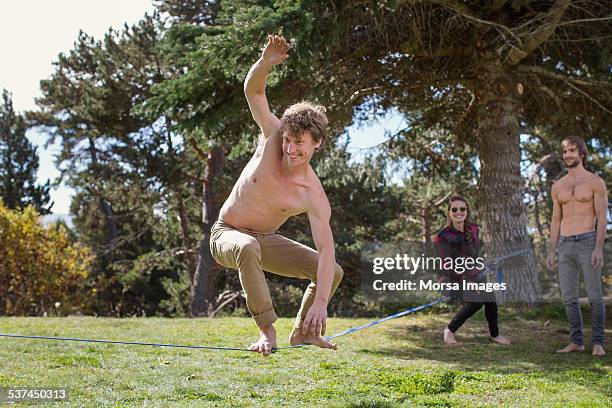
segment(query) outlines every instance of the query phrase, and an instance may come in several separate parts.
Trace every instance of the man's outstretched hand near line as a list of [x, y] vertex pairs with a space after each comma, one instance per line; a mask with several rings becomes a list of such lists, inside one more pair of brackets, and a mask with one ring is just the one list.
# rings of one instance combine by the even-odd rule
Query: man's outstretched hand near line
[[268, 41], [265, 46], [262, 56], [262, 59], [267, 63], [271, 65], [277, 65], [283, 62], [289, 57], [288, 52], [290, 48], [290, 44], [286, 40], [284, 37], [277, 35], [268, 35]]

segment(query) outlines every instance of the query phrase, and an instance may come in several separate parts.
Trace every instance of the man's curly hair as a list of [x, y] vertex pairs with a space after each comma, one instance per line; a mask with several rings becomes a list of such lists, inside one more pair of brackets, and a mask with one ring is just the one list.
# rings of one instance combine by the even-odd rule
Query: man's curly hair
[[323, 142], [327, 136], [328, 119], [326, 115], [326, 109], [322, 106], [308, 102], [302, 101], [288, 107], [282, 115], [280, 129], [281, 133], [286, 131], [291, 135], [300, 135], [306, 130], [310, 132], [314, 143]]

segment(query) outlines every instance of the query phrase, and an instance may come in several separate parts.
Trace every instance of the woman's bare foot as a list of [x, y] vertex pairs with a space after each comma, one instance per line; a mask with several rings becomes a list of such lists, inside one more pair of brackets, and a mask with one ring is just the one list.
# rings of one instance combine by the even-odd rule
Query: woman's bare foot
[[491, 337], [491, 340], [499, 344], [506, 345], [508, 345], [512, 343], [507, 339], [504, 337], [500, 335], [496, 336], [498, 337]]
[[447, 326], [444, 330], [444, 342], [448, 345], [457, 345], [458, 343], [456, 339], [455, 338], [454, 334]]
[[300, 328], [294, 328], [289, 339], [290, 344], [293, 346], [303, 344], [309, 344], [314, 345], [321, 348], [327, 348], [335, 350], [337, 349], [337, 345], [319, 336], [305, 335], [302, 333]]
[[570, 344], [563, 348], [556, 351], [558, 353], [564, 353], [579, 352], [583, 352], [586, 350], [585, 349], [584, 345], [579, 345], [574, 343], [570, 343]]
[[598, 344], [595, 344], [593, 347], [593, 353], [592, 351], [593, 356], [603, 356], [606, 354], [604, 350], [602, 345]]
[[260, 337], [258, 341], [252, 344], [249, 348], [249, 350], [254, 351], [260, 353], [265, 356], [269, 356], [273, 350], [277, 347], [276, 338], [276, 334], [275, 329], [273, 325], [266, 326], [260, 327]]

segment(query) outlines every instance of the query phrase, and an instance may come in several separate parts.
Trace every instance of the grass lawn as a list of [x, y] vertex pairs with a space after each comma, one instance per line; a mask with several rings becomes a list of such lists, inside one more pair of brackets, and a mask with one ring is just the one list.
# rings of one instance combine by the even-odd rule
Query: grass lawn
[[[249, 352], [194, 350], [0, 338], [0, 387], [68, 387], [69, 401], [47, 405], [132, 407], [137, 406], [284, 406], [329, 407], [455, 406], [612, 407], [612, 352], [603, 358], [592, 358], [590, 343], [585, 354], [557, 355], [553, 351], [567, 343], [568, 335], [563, 321], [528, 320], [507, 316], [501, 308], [501, 332], [514, 342], [510, 347], [489, 342], [481, 311], [457, 333], [462, 346], [449, 348], [441, 343], [441, 330], [449, 319], [449, 312], [422, 312], [339, 338], [337, 352], [311, 348], [280, 351], [267, 359]], [[6, 318], [0, 318], [0, 333], [7, 333], [201, 345], [246, 346], [258, 336], [250, 318], [186, 319], [144, 318], [122, 319], [83, 317], [53, 318]], [[334, 319], [327, 324], [331, 334], [365, 322], [369, 319]], [[277, 325], [281, 346], [286, 345], [292, 319], [280, 319]]]

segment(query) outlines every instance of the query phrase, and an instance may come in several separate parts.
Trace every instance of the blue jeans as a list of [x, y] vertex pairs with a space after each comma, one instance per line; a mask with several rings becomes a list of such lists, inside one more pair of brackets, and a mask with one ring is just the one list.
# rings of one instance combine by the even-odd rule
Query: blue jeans
[[567, 237], [561, 236], [558, 252], [559, 276], [559, 283], [562, 297], [570, 327], [571, 342], [578, 345], [584, 345], [582, 316], [579, 301], [579, 275], [581, 270], [583, 275], [588, 298], [591, 306], [592, 322], [592, 343], [603, 345], [604, 341], [605, 317], [605, 308], [602, 297], [601, 272], [594, 269], [591, 263], [591, 258], [596, 242], [596, 232], [591, 232]]

